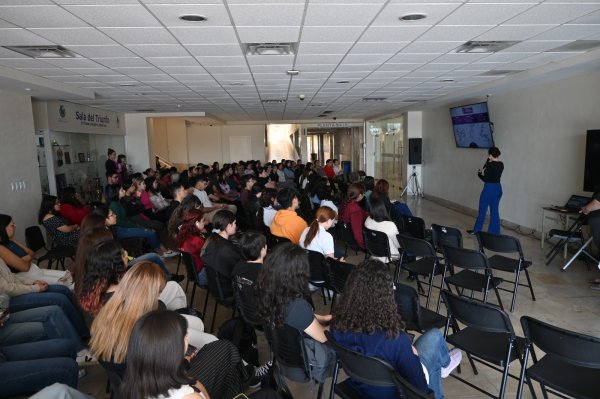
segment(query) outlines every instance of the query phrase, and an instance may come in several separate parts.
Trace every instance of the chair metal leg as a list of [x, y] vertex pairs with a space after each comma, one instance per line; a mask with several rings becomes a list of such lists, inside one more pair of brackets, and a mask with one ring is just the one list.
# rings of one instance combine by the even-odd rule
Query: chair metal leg
[[513, 312], [515, 306], [518, 288], [519, 284], [520, 271], [518, 268], [515, 274], [515, 280], [512, 298], [510, 312]]
[[324, 383], [322, 381], [319, 385], [317, 396], [317, 399], [321, 399], [322, 396]]
[[[500, 298], [499, 292], [497, 288], [495, 287], [494, 286], [494, 291], [496, 295], [499, 305], [502, 310], [504, 310], [502, 302]], [[487, 292], [486, 293], [487, 295]]]
[[211, 326], [211, 330], [210, 328], [211, 333], [214, 332], [214, 328], [216, 316], [218, 305], [219, 307], [219, 303], [216, 300], [215, 303], [212, 319]]
[[428, 293], [427, 296], [426, 303], [425, 307], [428, 308], [429, 306], [431, 295], [432, 294], [433, 282], [435, 275], [433, 272], [430, 276], [429, 283]]
[[330, 390], [329, 399], [333, 399], [335, 395], [335, 386], [337, 382], [337, 379], [339, 371], [339, 363], [336, 361], [332, 377], [331, 385]]
[[533, 289], [531, 281], [530, 276], [527, 269], [525, 269], [525, 274], [528, 284], [528, 286], [530, 290], [533, 302], [534, 301], [536, 301], [535, 295]]
[[191, 294], [190, 305], [192, 308], [194, 304], [194, 298], [196, 290], [196, 285], [197, 284], [193, 283], [192, 296]]
[[209, 299], [209, 292], [207, 288], [206, 289], [206, 294], [204, 302], [203, 313], [203, 317], [206, 318], [206, 312]]

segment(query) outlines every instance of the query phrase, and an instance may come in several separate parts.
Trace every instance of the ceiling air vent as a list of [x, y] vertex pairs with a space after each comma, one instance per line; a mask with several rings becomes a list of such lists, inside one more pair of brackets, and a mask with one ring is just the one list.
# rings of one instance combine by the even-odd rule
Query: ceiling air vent
[[33, 58], [73, 58], [78, 55], [62, 46], [58, 45], [47, 45], [45, 46], [2, 46], [5, 48]]
[[296, 54], [297, 43], [248, 43], [243, 45], [243, 49], [246, 55], [292, 55]]
[[547, 51], [548, 52], [584, 52], [592, 50], [600, 47], [600, 40], [577, 40], [572, 42]]
[[368, 102], [383, 101], [387, 99], [386, 97], [366, 97], [361, 99], [363, 100], [361, 101]]
[[456, 53], [494, 53], [505, 49], [519, 43], [519, 41], [469, 41], [457, 48]]
[[286, 100], [284, 99], [264, 99], [262, 100], [261, 100], [263, 104], [281, 104], [286, 102]]

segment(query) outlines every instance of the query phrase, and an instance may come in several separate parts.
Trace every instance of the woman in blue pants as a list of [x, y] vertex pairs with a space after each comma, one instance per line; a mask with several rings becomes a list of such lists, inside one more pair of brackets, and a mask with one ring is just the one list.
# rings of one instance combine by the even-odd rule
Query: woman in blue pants
[[487, 160], [482, 170], [478, 170], [478, 176], [484, 182], [484, 186], [480, 195], [478, 216], [474, 226], [473, 230], [468, 230], [468, 233], [474, 234], [482, 230], [488, 206], [490, 210], [490, 219], [488, 228], [488, 232], [494, 234], [500, 234], [500, 227], [499, 204], [502, 194], [502, 188], [500, 182], [501, 177], [504, 167], [503, 163], [498, 159], [501, 154], [500, 150], [496, 147], [491, 147], [488, 151], [488, 155]]

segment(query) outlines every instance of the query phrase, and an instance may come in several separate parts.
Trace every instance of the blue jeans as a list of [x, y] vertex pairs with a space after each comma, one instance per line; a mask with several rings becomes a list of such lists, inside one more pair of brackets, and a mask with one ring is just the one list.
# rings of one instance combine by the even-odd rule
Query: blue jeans
[[441, 368], [449, 365], [450, 359], [446, 342], [441, 332], [437, 329], [431, 329], [417, 339], [414, 343], [414, 345], [418, 352], [420, 360], [427, 370], [429, 375], [429, 381], [428, 386], [434, 393], [436, 399], [440, 399], [444, 398], [441, 382]]
[[199, 285], [204, 285], [204, 286], [208, 285], [208, 282], [207, 278], [206, 269], [204, 268], [203, 270], [197, 273], [198, 277], [198, 281]]
[[147, 240], [150, 247], [154, 250], [160, 249], [160, 243], [158, 234], [154, 230], [143, 228], [114, 226], [115, 235], [118, 240], [128, 238], [143, 238]]
[[57, 306], [53, 305], [29, 309], [10, 314], [9, 320], [0, 329], [0, 346], [5, 346], [37, 341], [45, 339], [65, 338], [72, 342], [78, 352], [85, 348], [80, 339], [77, 333], [61, 309]]
[[0, 384], [0, 397], [34, 393], [47, 386], [57, 382], [76, 388], [78, 381], [78, 373], [79, 367], [74, 359], [76, 354], [75, 347], [68, 339], [54, 339], [4, 347], [0, 348], [0, 374], [2, 378], [2, 384]]
[[167, 268], [162, 259], [158, 254], [154, 253], [148, 253], [143, 255], [136, 258], [129, 262], [128, 267], [129, 268], [130, 268], [136, 264], [143, 261], [148, 261], [156, 264], [161, 267], [161, 268], [169, 278], [170, 276], [170, 272]]
[[483, 189], [480, 195], [478, 216], [474, 226], [474, 231], [477, 232], [482, 230], [488, 206], [490, 210], [490, 219], [488, 228], [488, 232], [494, 234], [500, 234], [499, 202], [502, 196], [502, 187], [500, 183], [484, 183]]
[[11, 297], [9, 309], [11, 313], [29, 309], [52, 305], [56, 305], [60, 307], [76, 331], [79, 337], [86, 338], [90, 335], [89, 330], [84, 320], [82, 312], [77, 306], [72, 293], [68, 288], [62, 285], [49, 285], [48, 290], [44, 292], [24, 294], [19, 296]]

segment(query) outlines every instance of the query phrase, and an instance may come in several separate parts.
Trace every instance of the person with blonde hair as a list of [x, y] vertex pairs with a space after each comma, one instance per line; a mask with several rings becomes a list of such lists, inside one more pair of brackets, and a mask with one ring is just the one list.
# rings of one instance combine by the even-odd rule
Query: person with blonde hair
[[[333, 236], [326, 230], [331, 228], [335, 222], [337, 214], [334, 210], [326, 206], [322, 206], [317, 209], [315, 218], [307, 228], [303, 232], [300, 238], [300, 246], [305, 249], [321, 253], [326, 257], [336, 258], [335, 253]], [[343, 257], [339, 259], [343, 261]]]

